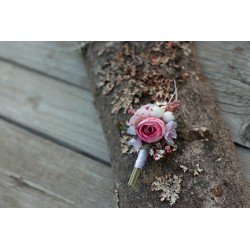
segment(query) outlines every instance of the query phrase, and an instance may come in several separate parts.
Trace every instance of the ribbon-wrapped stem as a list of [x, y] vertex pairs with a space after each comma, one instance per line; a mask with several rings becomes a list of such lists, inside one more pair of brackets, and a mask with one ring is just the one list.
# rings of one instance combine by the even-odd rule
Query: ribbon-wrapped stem
[[135, 163], [134, 168], [131, 174], [128, 184], [129, 186], [133, 187], [135, 186], [141, 170], [145, 165], [148, 155], [148, 150], [146, 149], [142, 149], [138, 151], [140, 152], [139, 153], [137, 159]]

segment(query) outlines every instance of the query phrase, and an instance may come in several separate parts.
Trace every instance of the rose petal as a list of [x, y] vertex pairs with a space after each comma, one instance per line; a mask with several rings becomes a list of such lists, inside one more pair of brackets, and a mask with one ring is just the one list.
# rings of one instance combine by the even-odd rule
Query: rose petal
[[130, 109], [126, 112], [129, 114], [134, 114], [136, 111], [132, 109]]
[[141, 106], [142, 107], [138, 109], [130, 119], [129, 122], [130, 125], [137, 126], [140, 122], [146, 118], [151, 117], [151, 109], [156, 106], [154, 105], [155, 104], [149, 104]]
[[137, 112], [130, 118], [129, 123], [129, 125], [133, 126], [137, 126], [140, 121], [141, 121], [145, 118], [141, 117]]

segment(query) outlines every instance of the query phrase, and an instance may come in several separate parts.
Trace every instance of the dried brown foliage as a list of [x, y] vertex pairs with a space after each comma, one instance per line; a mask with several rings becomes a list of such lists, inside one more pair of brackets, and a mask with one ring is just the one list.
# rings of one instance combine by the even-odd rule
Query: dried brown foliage
[[186, 54], [191, 52], [189, 43], [171, 42], [147, 42], [147, 51], [143, 50], [144, 46], [141, 46], [141, 42], [121, 42], [122, 46], [108, 46], [105, 50], [100, 49], [97, 51], [97, 55], [105, 54], [106, 61], [102, 61], [99, 68], [95, 73], [99, 76], [100, 82], [98, 83], [98, 87], [102, 88], [102, 93], [106, 95], [110, 94], [116, 88], [116, 92], [112, 103], [113, 107], [112, 112], [116, 113], [122, 110], [125, 112], [135, 104], [138, 103], [142, 96], [149, 96], [154, 101], [161, 101], [166, 98], [169, 98], [169, 94], [173, 85], [171, 83], [175, 80], [179, 83], [183, 82], [189, 75], [181, 64], [181, 58]]

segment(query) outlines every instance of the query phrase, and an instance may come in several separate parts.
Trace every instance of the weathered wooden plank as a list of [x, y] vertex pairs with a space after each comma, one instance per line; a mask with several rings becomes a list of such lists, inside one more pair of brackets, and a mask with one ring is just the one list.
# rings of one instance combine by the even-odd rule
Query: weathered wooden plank
[[0, 132], [1, 130], [0, 143], [1, 147], [0, 154], [0, 207], [114, 207], [115, 205], [113, 198], [113, 185], [111, 169], [99, 163], [65, 148], [39, 137], [34, 135], [4, 121], [0, 120]]
[[216, 94], [220, 108], [225, 120], [231, 129], [234, 141], [246, 147], [250, 147], [250, 73], [249, 69], [250, 65], [250, 42], [195, 42], [197, 54], [202, 71], [211, 84]]
[[47, 193], [36, 189], [24, 184], [17, 181], [15, 177], [6, 175], [0, 171], [0, 208], [9, 208], [16, 207], [20, 208], [25, 207], [56, 207], [54, 208], [61, 207], [70, 207], [73, 205], [66, 202], [62, 199], [59, 199], [53, 195]]
[[88, 79], [82, 59], [80, 55], [77, 51], [78, 46], [77, 42], [66, 42], [60, 41], [62, 42], [0, 42], [0, 58], [2, 58], [25, 66], [35, 70], [49, 75], [54, 77], [77, 85], [86, 88], [84, 89], [89, 89]]
[[0, 61], [0, 115], [4, 116], [31, 128], [47, 134], [80, 150], [103, 160], [109, 162], [109, 158], [106, 144], [97, 113], [92, 103], [92, 97], [89, 92], [74, 86], [63, 84], [59, 81], [29, 71], [5, 62]]
[[[230, 126], [234, 141], [242, 145], [249, 147], [250, 133], [249, 127], [250, 121], [250, 73], [249, 69], [250, 63], [250, 42], [196, 42], [195, 44], [198, 58], [202, 71], [211, 84], [217, 97], [219, 107], [224, 118], [228, 125]], [[236, 144], [236, 148], [238, 159], [242, 168], [249, 187], [250, 189], [250, 150]]]

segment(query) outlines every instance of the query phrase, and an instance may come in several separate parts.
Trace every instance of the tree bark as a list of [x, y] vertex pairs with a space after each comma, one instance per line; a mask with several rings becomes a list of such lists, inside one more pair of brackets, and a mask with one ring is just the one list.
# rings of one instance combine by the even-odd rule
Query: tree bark
[[[237, 160], [234, 146], [229, 131], [221, 117], [210, 86], [205, 80], [199, 69], [192, 44], [188, 43], [133, 42], [126, 43], [122, 42], [97, 42], [84, 45], [84, 57], [91, 81], [91, 86], [95, 99], [95, 104], [99, 113], [110, 152], [111, 160], [114, 176], [115, 190], [117, 194], [117, 207], [249, 207], [249, 195], [246, 184]], [[171, 89], [170, 83], [173, 79], [177, 81], [178, 98], [181, 102], [181, 108], [177, 119], [178, 125], [177, 132], [178, 136], [177, 141], [178, 149], [165, 161], [155, 161], [149, 157], [146, 165], [142, 171], [137, 184], [135, 188], [131, 188], [127, 184], [137, 156], [136, 154], [122, 154], [122, 149], [120, 145], [120, 132], [117, 128], [117, 122], [126, 122], [130, 116], [115, 106], [114, 102], [115, 98], [120, 96], [121, 92], [127, 90], [139, 82], [143, 82], [142, 94], [138, 94], [136, 103], [131, 103], [135, 109], [147, 103], [152, 99], [156, 100], [165, 94], [159, 92], [165, 88], [164, 82], [169, 76], [170, 81], [165, 84]], [[167, 175], [170, 180], [174, 175], [181, 179], [181, 189], [178, 194], [179, 198], [173, 206], [167, 200], [161, 201], [159, 197], [161, 191], [151, 191], [151, 186], [156, 177], [163, 177]], [[158, 96], [143, 90], [151, 88], [153, 76], [158, 71], [157, 85]], [[124, 65], [118, 63], [122, 60], [131, 63]], [[197, 172], [196, 165], [204, 171]], [[184, 166], [188, 168], [186, 172], [179, 166]], [[139, 69], [143, 74], [144, 78], [137, 73]], [[118, 85], [118, 80], [124, 83]], [[139, 64], [140, 59], [144, 62]], [[124, 68], [128, 66], [130, 70]]]

